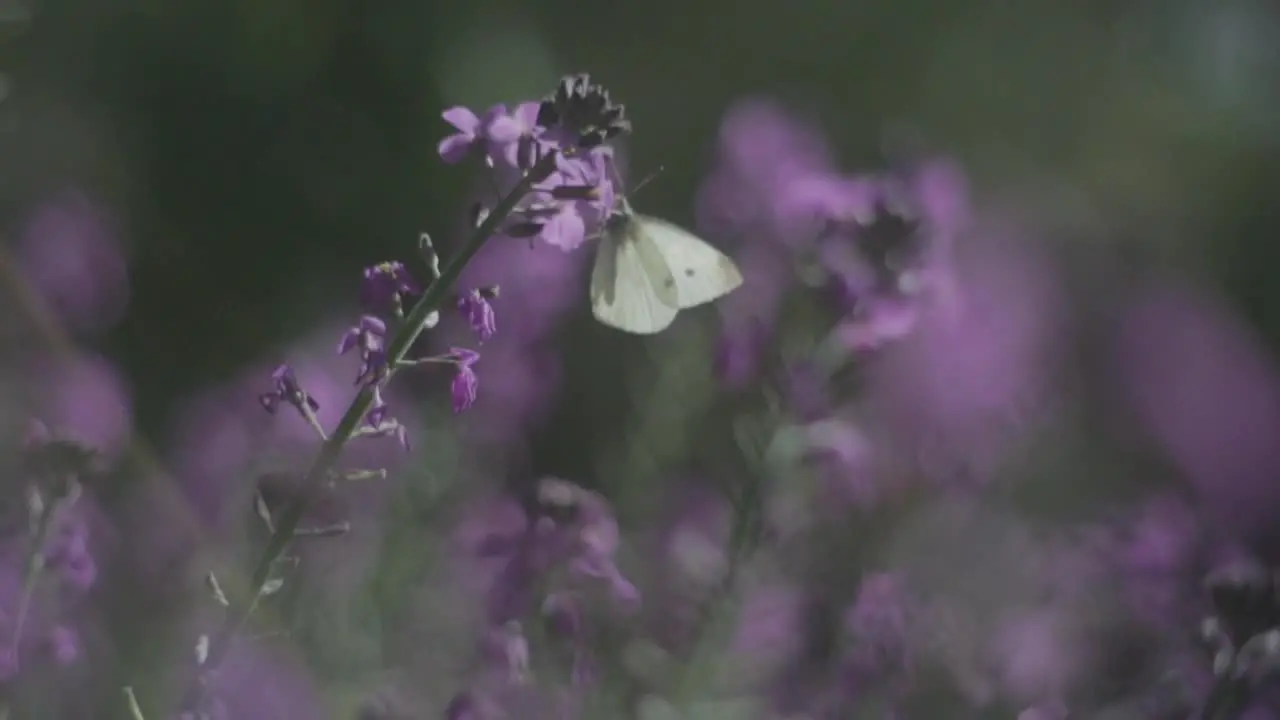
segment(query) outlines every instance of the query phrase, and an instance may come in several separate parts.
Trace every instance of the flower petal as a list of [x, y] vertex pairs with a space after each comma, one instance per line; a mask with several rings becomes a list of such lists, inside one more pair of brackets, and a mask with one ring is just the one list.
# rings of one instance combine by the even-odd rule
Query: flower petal
[[442, 114], [443, 119], [462, 133], [474, 137], [481, 126], [480, 118], [475, 115], [475, 113], [468, 108], [460, 106], [456, 106], [445, 110]]
[[548, 220], [543, 228], [542, 239], [549, 244], [566, 251], [574, 250], [585, 242], [585, 223], [582, 217], [572, 208], [566, 208]]
[[447, 137], [440, 141], [437, 152], [446, 163], [453, 164], [460, 162], [469, 155], [475, 141], [473, 137], [458, 133]]
[[509, 115], [502, 115], [492, 120], [485, 129], [486, 136], [495, 143], [504, 144], [517, 142], [524, 133], [525, 129], [516, 118]]
[[519, 104], [510, 115], [517, 121], [529, 132], [537, 126], [537, 119], [541, 105], [539, 102], [528, 102]]

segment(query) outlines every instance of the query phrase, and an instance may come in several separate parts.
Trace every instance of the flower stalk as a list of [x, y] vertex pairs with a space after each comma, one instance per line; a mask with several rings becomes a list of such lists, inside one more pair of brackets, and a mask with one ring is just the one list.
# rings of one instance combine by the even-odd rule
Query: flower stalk
[[[359, 391], [331, 434], [324, 441], [305, 476], [302, 492], [296, 493], [276, 517], [276, 526], [252, 573], [249, 594], [229, 606], [224, 622], [211, 637], [207, 655], [196, 677], [182, 696], [180, 707], [186, 709], [197, 708], [205, 693], [207, 675], [218, 667], [225, 658], [236, 635], [241, 631], [254, 610], [276, 562], [296, 534], [306, 508], [308, 498], [327, 480], [345, 445], [355, 434], [374, 403], [375, 386], [366, 383]], [[535, 183], [554, 167], [555, 155], [550, 153], [539, 160], [472, 230], [464, 244], [439, 272], [406, 316], [389, 345], [387, 352], [388, 366], [392, 371], [401, 364], [434, 313], [451, 297], [451, 292], [463, 269], [533, 188]]]

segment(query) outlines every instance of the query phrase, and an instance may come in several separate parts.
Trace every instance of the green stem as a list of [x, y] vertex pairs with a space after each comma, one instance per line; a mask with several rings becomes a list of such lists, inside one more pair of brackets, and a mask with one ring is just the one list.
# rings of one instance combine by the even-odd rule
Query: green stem
[[[224, 621], [211, 639], [208, 653], [198, 675], [183, 695], [180, 707], [189, 710], [197, 706], [205, 691], [204, 675], [217, 668], [224, 659], [234, 638], [244, 626], [257, 604], [262, 588], [269, 579], [274, 564], [292, 539], [306, 508], [308, 497], [327, 479], [345, 444], [356, 432], [373, 404], [373, 388], [367, 384], [359, 392], [338, 423], [333, 433], [325, 440], [306, 474], [302, 492], [295, 494], [276, 519], [276, 528], [259, 559], [251, 577], [249, 596], [230, 605]], [[423, 330], [431, 313], [444, 302], [463, 269], [527, 194], [554, 161], [554, 154], [547, 154], [506, 196], [502, 197], [485, 219], [474, 228], [462, 248], [450, 260], [412, 308], [387, 349], [387, 363], [391, 373], [400, 364]]]

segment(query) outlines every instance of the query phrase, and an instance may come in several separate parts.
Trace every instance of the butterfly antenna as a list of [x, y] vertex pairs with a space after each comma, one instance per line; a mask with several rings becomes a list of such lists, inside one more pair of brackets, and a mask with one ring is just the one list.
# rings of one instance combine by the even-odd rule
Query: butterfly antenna
[[662, 173], [665, 168], [663, 166], [659, 166], [655, 171], [651, 173], [639, 182], [627, 195], [635, 195], [646, 185]]

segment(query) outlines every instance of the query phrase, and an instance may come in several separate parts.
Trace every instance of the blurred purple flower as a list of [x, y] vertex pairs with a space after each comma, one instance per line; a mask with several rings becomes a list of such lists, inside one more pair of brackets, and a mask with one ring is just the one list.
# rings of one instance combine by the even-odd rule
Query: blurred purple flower
[[211, 388], [187, 400], [181, 408], [175, 434], [170, 445], [172, 457], [169, 463], [190, 498], [198, 516], [208, 523], [216, 525], [222, 521], [230, 489], [238, 487], [235, 478], [242, 478], [247, 471], [251, 458], [258, 452], [269, 433], [269, 428], [260, 406], [252, 393], [260, 384], [260, 378], [255, 377], [253, 382], [241, 379], [221, 387]]
[[875, 573], [863, 577], [855, 602], [845, 611], [844, 629], [852, 641], [850, 661], [860, 672], [874, 673], [903, 671], [907, 666], [907, 599], [900, 580], [890, 573]]
[[57, 625], [50, 631], [48, 641], [55, 661], [61, 665], [69, 665], [79, 658], [81, 651], [79, 639], [75, 631], [65, 626]]
[[88, 528], [83, 519], [73, 514], [63, 519], [57, 528], [44, 551], [48, 566], [58, 572], [71, 587], [82, 591], [88, 589], [97, 577], [97, 566], [88, 548]]
[[1280, 391], [1271, 357], [1258, 337], [1218, 296], [1203, 288], [1168, 278], [1144, 282], [1121, 312], [1115, 340], [1117, 385], [1139, 422], [1185, 474], [1213, 510], [1245, 534], [1270, 531], [1273, 515], [1280, 506], [1280, 493], [1274, 481], [1280, 466]]
[[[217, 527], [250, 507], [252, 485], [243, 480], [262, 471], [263, 466], [297, 468], [312, 460], [316, 449], [316, 430], [298, 413], [265, 414], [256, 395], [269, 368], [255, 363], [224, 384], [207, 388], [186, 401], [179, 411], [176, 432], [170, 443], [170, 466], [203, 519]], [[286, 364], [294, 370], [294, 380], [314, 403], [316, 418], [323, 427], [334, 428], [354, 397], [348, 361], [333, 352], [332, 338], [339, 334], [337, 327], [323, 326], [285, 353]], [[343, 458], [351, 467], [394, 468], [406, 459], [400, 447], [374, 441], [348, 444]], [[400, 414], [395, 421], [405, 427], [405, 441], [415, 436], [415, 417]], [[394, 408], [402, 405], [396, 388], [382, 388], [379, 395]], [[398, 431], [387, 436], [399, 443]]]
[[214, 707], [221, 706], [215, 713], [215, 720], [273, 720], [322, 717], [325, 711], [321, 693], [301, 659], [274, 643], [237, 643], [226, 660], [211, 678], [210, 687]]
[[99, 206], [78, 192], [70, 191], [56, 196], [37, 208], [19, 237], [17, 259], [23, 274], [64, 322], [77, 331], [92, 332], [104, 330], [118, 321], [124, 314], [128, 300], [129, 286], [126, 261], [113, 227], [114, 223]]
[[108, 361], [92, 354], [59, 359], [46, 365], [41, 371], [40, 414], [61, 436], [92, 448], [107, 457], [115, 457], [125, 449], [131, 440], [132, 426], [130, 394], [118, 372]]
[[[881, 497], [886, 489], [877, 483], [876, 470], [872, 443], [860, 429], [847, 419], [834, 416], [811, 422], [804, 426], [803, 431], [807, 447], [803, 457], [815, 467], [827, 492], [820, 496], [854, 503], [864, 507]], [[830, 508], [843, 510], [843, 505], [835, 502]]]
[[336, 352], [341, 355], [358, 348], [361, 360], [361, 366], [357, 376], [356, 385], [379, 383], [387, 375], [386, 340], [387, 327], [385, 322], [375, 316], [363, 315], [357, 324], [344, 332]]
[[456, 368], [455, 376], [451, 384], [451, 393], [452, 405], [454, 413], [460, 413], [471, 407], [476, 402], [479, 380], [472, 366], [481, 359], [478, 352], [461, 348], [452, 348], [450, 353]]
[[281, 364], [274, 369], [271, 375], [271, 379], [274, 386], [273, 391], [259, 395], [259, 402], [268, 412], [274, 414], [280, 403], [285, 403], [294, 407], [302, 414], [314, 413], [320, 409], [320, 404], [303, 389], [298, 382], [293, 368], [286, 364]]
[[363, 272], [363, 282], [360, 293], [362, 304], [370, 311], [376, 313], [398, 313], [402, 308], [406, 297], [421, 294], [421, 288], [403, 264], [397, 261], [389, 261], [365, 268]]
[[[584, 582], [608, 588], [619, 606], [632, 609], [639, 599], [636, 589], [618, 570], [613, 559], [618, 543], [618, 529], [609, 506], [601, 496], [561, 480], [547, 478], [539, 482], [540, 505], [555, 516], [568, 515], [557, 522], [550, 514], [533, 519], [507, 500], [482, 508], [485, 514], [460, 528], [463, 542], [477, 560], [489, 565], [485, 585], [494, 624], [520, 618], [541, 606], [550, 594], [576, 592]], [[549, 587], [542, 582], [553, 577], [557, 581]]]
[[1049, 607], [1019, 612], [1003, 619], [991, 641], [992, 662], [1000, 682], [1007, 696], [1025, 703], [1048, 697], [1059, 697], [1069, 689], [1068, 685], [1074, 678], [1073, 673], [1082, 667], [1084, 646], [1074, 638], [1079, 635], [1079, 629], [1071, 626], [1060, 613]]
[[956, 237], [969, 223], [967, 189], [960, 169], [948, 160], [935, 160], [911, 170], [906, 176], [890, 175], [820, 185], [822, 194], [807, 196], [800, 192], [792, 202], [794, 209], [827, 219], [828, 225], [816, 240], [817, 256], [848, 307], [849, 314], [840, 332], [852, 350], [873, 349], [906, 335], [917, 321], [921, 304], [950, 289], [952, 250]]
[[683, 583], [701, 587], [711, 587], [722, 578], [729, 565], [732, 518], [732, 510], [722, 498], [699, 483], [690, 483], [670, 493], [669, 518], [662, 529], [665, 561], [675, 572], [675, 579]]
[[934, 469], [949, 477], [957, 460], [974, 469], [985, 467], [1044, 402], [1045, 385], [1056, 356], [1065, 305], [1057, 276], [1047, 261], [1025, 243], [1005, 242], [972, 246], [966, 261], [955, 266], [953, 295], [920, 320], [911, 335], [886, 350], [870, 367], [867, 398], [876, 417], [910, 447], [930, 475]]
[[[441, 117], [458, 131], [442, 139], [438, 146], [438, 153], [446, 163], [455, 164], [465, 159], [473, 153], [481, 153], [489, 151], [489, 133], [495, 122], [506, 116], [506, 108], [502, 105], [495, 105], [487, 110], [482, 117], [465, 107], [453, 107], [444, 111]], [[500, 130], [505, 129], [505, 125], [499, 125]]]
[[481, 644], [487, 664], [472, 681], [468, 692], [455, 698], [451, 706], [456, 712], [478, 712], [477, 703], [488, 702], [504, 708], [520, 707], [520, 717], [543, 717], [543, 702], [560, 709], [547, 717], [563, 717], [573, 699], [560, 692], [548, 697], [528, 693], [529, 649], [520, 623], [538, 616], [549, 622], [553, 640], [565, 644], [572, 656], [570, 687], [590, 682], [595, 676], [591, 652], [581, 632], [586, 621], [586, 594], [593, 588], [607, 588], [616, 607], [631, 611], [640, 599], [634, 586], [624, 578], [612, 560], [619, 541], [617, 524], [604, 497], [562, 480], [546, 477], [539, 482], [535, 505], [527, 509], [506, 495], [495, 496], [466, 512], [455, 532], [463, 578], [471, 581], [471, 590], [485, 597], [487, 630]]
[[717, 303], [722, 319], [722, 334], [718, 343], [716, 361], [717, 377], [729, 388], [744, 388], [759, 372], [763, 353], [769, 346], [785, 294], [794, 282], [790, 257], [778, 246], [765, 238], [750, 237], [736, 254], [736, 261], [747, 285], [753, 289], [751, 293], [732, 293]]
[[740, 102], [730, 108], [721, 124], [716, 166], [700, 188], [698, 200], [698, 226], [711, 234], [732, 234], [747, 231], [762, 232], [785, 244], [793, 242], [795, 227], [778, 202], [795, 184], [830, 174], [829, 150], [819, 130], [787, 113], [771, 100], [753, 99]]
[[718, 374], [729, 387], [739, 387], [755, 374], [761, 349], [768, 342], [783, 296], [795, 279], [790, 248], [803, 236], [811, 241], [821, 225], [815, 217], [798, 224], [778, 202], [792, 186], [830, 173], [829, 153], [820, 132], [765, 99], [742, 100], [727, 112], [721, 125], [715, 165], [699, 189], [696, 207], [698, 227], [707, 235], [740, 239], [735, 258], [751, 293], [734, 293], [718, 304], [725, 322], [718, 356]]
[[458, 308], [466, 319], [468, 324], [481, 343], [492, 338], [496, 331], [496, 319], [494, 310], [489, 301], [490, 297], [495, 297], [497, 293], [496, 286], [487, 295], [485, 291], [477, 289], [461, 294], [457, 302]]
[[1159, 622], [1181, 621], [1178, 611], [1186, 600], [1185, 579], [1193, 574], [1202, 550], [1203, 529], [1195, 513], [1176, 498], [1158, 497], [1149, 500], [1124, 522], [1120, 534], [1109, 554], [1120, 573], [1122, 584], [1140, 620]]
[[778, 662], [800, 650], [802, 627], [803, 593], [794, 587], [778, 585], [771, 585], [754, 589], [746, 595], [738, 618], [737, 629], [731, 646], [735, 651], [759, 657], [770, 662]]

